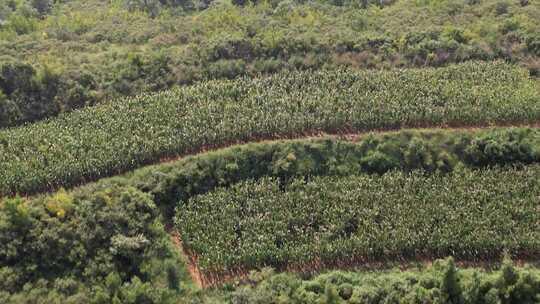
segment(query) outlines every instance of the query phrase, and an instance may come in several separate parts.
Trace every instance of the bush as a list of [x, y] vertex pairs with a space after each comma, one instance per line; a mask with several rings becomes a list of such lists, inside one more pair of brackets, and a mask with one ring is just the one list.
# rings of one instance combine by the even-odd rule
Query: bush
[[510, 5], [508, 2], [504, 1], [498, 1], [494, 6], [495, 13], [497, 16], [502, 15], [508, 13], [508, 8], [509, 10]]
[[8, 118], [4, 121], [0, 122], [1, 126], [10, 126], [20, 121], [35, 121], [55, 114], [59, 112], [59, 108], [55, 100], [57, 94], [60, 86], [60, 76], [46, 66], [37, 72], [32, 66], [22, 63], [17, 63], [3, 65], [0, 69], [0, 89], [4, 95], [1, 110], [2, 115]]
[[113, 86], [114, 90], [124, 95], [133, 95], [141, 92], [150, 91], [157, 91], [169, 88], [173, 83], [171, 74], [170, 59], [166, 56], [162, 54], [156, 54], [148, 58], [144, 58], [139, 55], [130, 54], [128, 57], [128, 62], [117, 75]]
[[157, 17], [160, 11], [161, 7], [161, 2], [158, 0], [126, 0], [126, 5], [129, 10], [141, 10], [148, 13], [150, 17], [154, 18]]
[[[53, 195], [35, 199], [30, 202], [19, 197], [2, 201], [0, 209], [0, 240], [3, 245], [0, 251], [0, 284], [9, 302], [24, 303], [28, 300], [38, 298], [62, 302], [92, 298], [98, 302], [111, 303], [115, 297], [123, 303], [170, 303], [180, 292], [180, 281], [185, 279], [185, 273], [180, 271], [179, 261], [168, 244], [169, 239], [160, 222], [158, 211], [150, 196], [129, 187], [114, 187], [100, 191], [73, 194], [61, 191]], [[170, 271], [170, 264], [175, 264], [178, 270]], [[149, 261], [155, 262], [149, 266]]]
[[18, 106], [14, 102], [10, 100], [0, 91], [0, 127], [5, 127], [14, 125], [21, 120], [22, 115]]
[[[528, 304], [537, 303], [535, 298], [540, 292], [540, 275], [537, 269], [528, 267], [514, 268], [518, 281], [508, 285], [508, 289], [499, 285], [493, 285], [493, 282], [504, 275], [505, 269], [496, 269], [492, 271], [487, 271], [483, 269], [459, 269], [455, 267], [452, 258], [435, 262], [433, 266], [422, 269], [413, 269], [405, 271], [396, 270], [377, 272], [357, 272], [333, 271], [308, 278], [300, 279], [297, 275], [291, 274], [285, 275], [281, 274], [272, 276], [256, 284], [235, 286], [231, 300], [227, 299], [229, 293], [212, 296], [206, 303], [214, 301], [222, 301], [226, 303], [275, 303], [284, 302], [293, 304], [308, 303], [328, 303], [328, 294], [333, 290], [343, 290], [344, 286], [351, 289], [351, 297], [339, 295], [338, 303], [366, 303], [370, 304], [381, 303], [508, 303], [514, 304], [521, 303]], [[445, 298], [444, 287], [445, 277], [450, 271], [454, 274], [456, 289], [460, 291], [451, 299]], [[268, 283], [278, 277], [285, 284], [279, 285], [273, 285]], [[508, 296], [505, 290], [513, 290], [518, 297]], [[519, 282], [528, 282], [527, 287]]]
[[525, 41], [526, 40], [527, 49], [532, 53], [538, 56], [540, 56], [540, 34], [536, 33], [532, 34], [530, 34], [526, 37]]
[[7, 23], [9, 28], [19, 35], [27, 34], [32, 32], [36, 30], [37, 26], [37, 21], [32, 17], [28, 17], [23, 15], [13, 14], [8, 18]]
[[32, 5], [37, 11], [41, 16], [43, 16], [49, 13], [51, 10], [53, 6], [53, 0], [32, 0]]
[[237, 60], [220, 60], [213, 63], [208, 66], [206, 77], [210, 79], [214, 79], [225, 78], [232, 79], [239, 76], [246, 74], [246, 65], [244, 61], [240, 59]]
[[[31, 122], [55, 115], [62, 111], [69, 111], [97, 103], [98, 89], [97, 84], [93, 76], [86, 72], [74, 72], [61, 74], [46, 66], [36, 69], [28, 64], [18, 62], [5, 64], [0, 67], [0, 127], [9, 127], [17, 125], [23, 122]], [[167, 74], [157, 66], [156, 71], [148, 74], [153, 77], [157, 74]], [[152, 86], [152, 89], [160, 88], [169, 84]], [[155, 76], [154, 83], [159, 83], [162, 79]], [[148, 81], [149, 85], [153, 82]]]

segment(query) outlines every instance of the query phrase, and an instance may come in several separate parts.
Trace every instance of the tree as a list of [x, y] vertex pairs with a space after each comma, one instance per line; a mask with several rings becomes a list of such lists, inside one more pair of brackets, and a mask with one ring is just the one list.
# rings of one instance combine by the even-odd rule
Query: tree
[[153, 18], [157, 16], [158, 15], [161, 8], [161, 2], [158, 0], [127, 0], [126, 4], [129, 10], [141, 10], [146, 12]]
[[460, 282], [459, 275], [453, 258], [448, 258], [442, 274], [441, 291], [444, 297], [446, 303], [460, 304], [464, 302]]
[[51, 0], [32, 0], [32, 7], [35, 8], [40, 16], [43, 16], [47, 14], [51, 11], [53, 5], [53, 1]]
[[58, 113], [60, 109], [55, 100], [57, 94], [60, 86], [60, 76], [47, 67], [44, 67], [38, 72], [30, 65], [22, 63], [5, 64], [0, 70], [0, 90], [5, 95], [4, 100], [0, 106], [0, 112], [3, 117], [10, 117], [9, 120], [2, 121], [0, 125], [12, 125], [16, 122], [21, 121], [35, 121]]

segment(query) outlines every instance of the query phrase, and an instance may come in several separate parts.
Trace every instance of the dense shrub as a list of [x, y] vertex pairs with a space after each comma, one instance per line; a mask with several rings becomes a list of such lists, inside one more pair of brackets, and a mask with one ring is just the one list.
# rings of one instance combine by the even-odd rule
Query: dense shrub
[[51, 10], [53, 6], [54, 2], [53, 0], [32, 0], [31, 3], [32, 7], [35, 8], [40, 16], [43, 16], [49, 13]]
[[35, 121], [55, 114], [59, 112], [59, 108], [54, 99], [58, 92], [59, 82], [59, 76], [50, 70], [45, 68], [37, 73], [31, 66], [23, 64], [9, 64], [0, 67], [0, 89], [4, 95], [4, 101], [0, 107], [0, 110], [7, 119], [0, 121], [0, 126], [10, 126], [13, 122], [28, 121]]
[[0, 298], [2, 303], [76, 303], [84, 302], [101, 303], [171, 303], [182, 287], [175, 277], [185, 277], [178, 257], [169, 244], [169, 237], [163, 230], [158, 211], [150, 196], [129, 187], [124, 188], [114, 187], [99, 192], [74, 194], [60, 191], [53, 195], [30, 201], [19, 197], [3, 200], [0, 207]]
[[114, 82], [113, 86], [116, 91], [123, 95], [132, 95], [138, 92], [145, 91], [157, 91], [169, 88], [172, 84], [171, 71], [169, 64], [170, 59], [163, 55], [159, 55], [146, 59], [138, 55], [132, 55], [124, 69], [120, 70]]
[[302, 278], [293, 274], [276, 274], [268, 269], [250, 274], [247, 284], [233, 286], [232, 291], [224, 290], [218, 295], [210, 293], [206, 296], [199, 296], [201, 303], [212, 303], [219, 301], [226, 303], [256, 303], [260, 304], [277, 303], [305, 304], [310, 303], [362, 303], [371, 304], [394, 303], [458, 303], [469, 304], [488, 303], [525, 304], [537, 303], [540, 292], [540, 275], [537, 269], [529, 267], [515, 267], [510, 261], [505, 261], [500, 268], [490, 271], [472, 268], [466, 269], [458, 268], [452, 259], [438, 260], [427, 268], [404, 271], [395, 270], [382, 272], [355, 272], [333, 271], [310, 278]]
[[529, 35], [526, 39], [526, 41], [527, 47], [529, 51], [537, 56], [540, 56], [540, 33], [539, 35], [537, 31], [536, 33]]
[[8, 63], [0, 67], [0, 127], [14, 126], [22, 122], [31, 122], [55, 115], [61, 111], [72, 110], [95, 102], [96, 97], [91, 89], [95, 89], [95, 82], [89, 74], [77, 76], [73, 75], [65, 77], [46, 66], [37, 70], [30, 65], [21, 63]]

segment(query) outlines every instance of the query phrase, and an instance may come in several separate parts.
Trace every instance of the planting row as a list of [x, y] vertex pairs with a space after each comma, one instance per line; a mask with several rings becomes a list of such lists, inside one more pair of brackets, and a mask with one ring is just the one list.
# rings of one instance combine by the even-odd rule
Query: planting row
[[184, 245], [198, 260], [198, 267], [210, 277], [235, 271], [271, 266], [281, 269], [294, 269], [306, 266], [316, 269], [334, 265], [351, 265], [373, 261], [390, 261], [451, 256], [471, 260], [491, 260], [499, 257], [505, 251], [524, 257], [534, 257], [540, 253], [540, 216], [538, 200], [540, 193], [540, 165], [530, 165], [520, 169], [500, 168], [477, 170], [461, 169], [449, 174], [426, 174], [422, 172], [389, 172], [383, 175], [361, 175], [345, 177], [322, 177], [294, 179], [285, 185], [275, 178], [264, 178], [257, 181], [248, 181], [191, 198], [187, 204], [182, 204], [175, 219], [176, 227], [181, 233]]
[[203, 148], [253, 140], [257, 138], [292, 136], [323, 131], [332, 132], [348, 132], [409, 127], [504, 124], [537, 122], [540, 117], [540, 98], [537, 85], [519, 68], [501, 63], [468, 63], [439, 69], [401, 70], [382, 72], [369, 71], [359, 72], [344, 71], [280, 74], [271, 77], [251, 80], [213, 81], [185, 88], [111, 102], [58, 117], [52, 120], [23, 127], [0, 131], [0, 195], [41, 192], [59, 186], [68, 186], [129, 170], [163, 158], [194, 152]]

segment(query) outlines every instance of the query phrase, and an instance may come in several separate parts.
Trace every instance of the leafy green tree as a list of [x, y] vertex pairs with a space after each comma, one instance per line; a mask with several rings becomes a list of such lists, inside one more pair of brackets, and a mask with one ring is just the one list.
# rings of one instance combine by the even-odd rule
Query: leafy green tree
[[[10, 125], [18, 121], [35, 121], [51, 115], [56, 115], [59, 111], [59, 107], [55, 100], [59, 90], [61, 81], [60, 76], [47, 67], [43, 67], [38, 73], [31, 65], [21, 63], [4, 64], [0, 69], [0, 90], [5, 95], [4, 101], [0, 106], [0, 115], [10, 118], [1, 125]], [[11, 102], [5, 101], [6, 97]]]
[[32, 7], [35, 8], [40, 16], [43, 16], [49, 13], [51, 10], [53, 6], [53, 1], [51, 0], [32, 0]]
[[459, 275], [453, 258], [449, 258], [446, 262], [443, 272], [442, 277], [441, 287], [440, 288], [445, 301], [445, 303], [460, 304], [464, 303], [460, 282]]
[[126, 6], [131, 10], [141, 10], [147, 12], [152, 18], [156, 17], [159, 13], [161, 9], [161, 2], [158, 0], [126, 0]]

